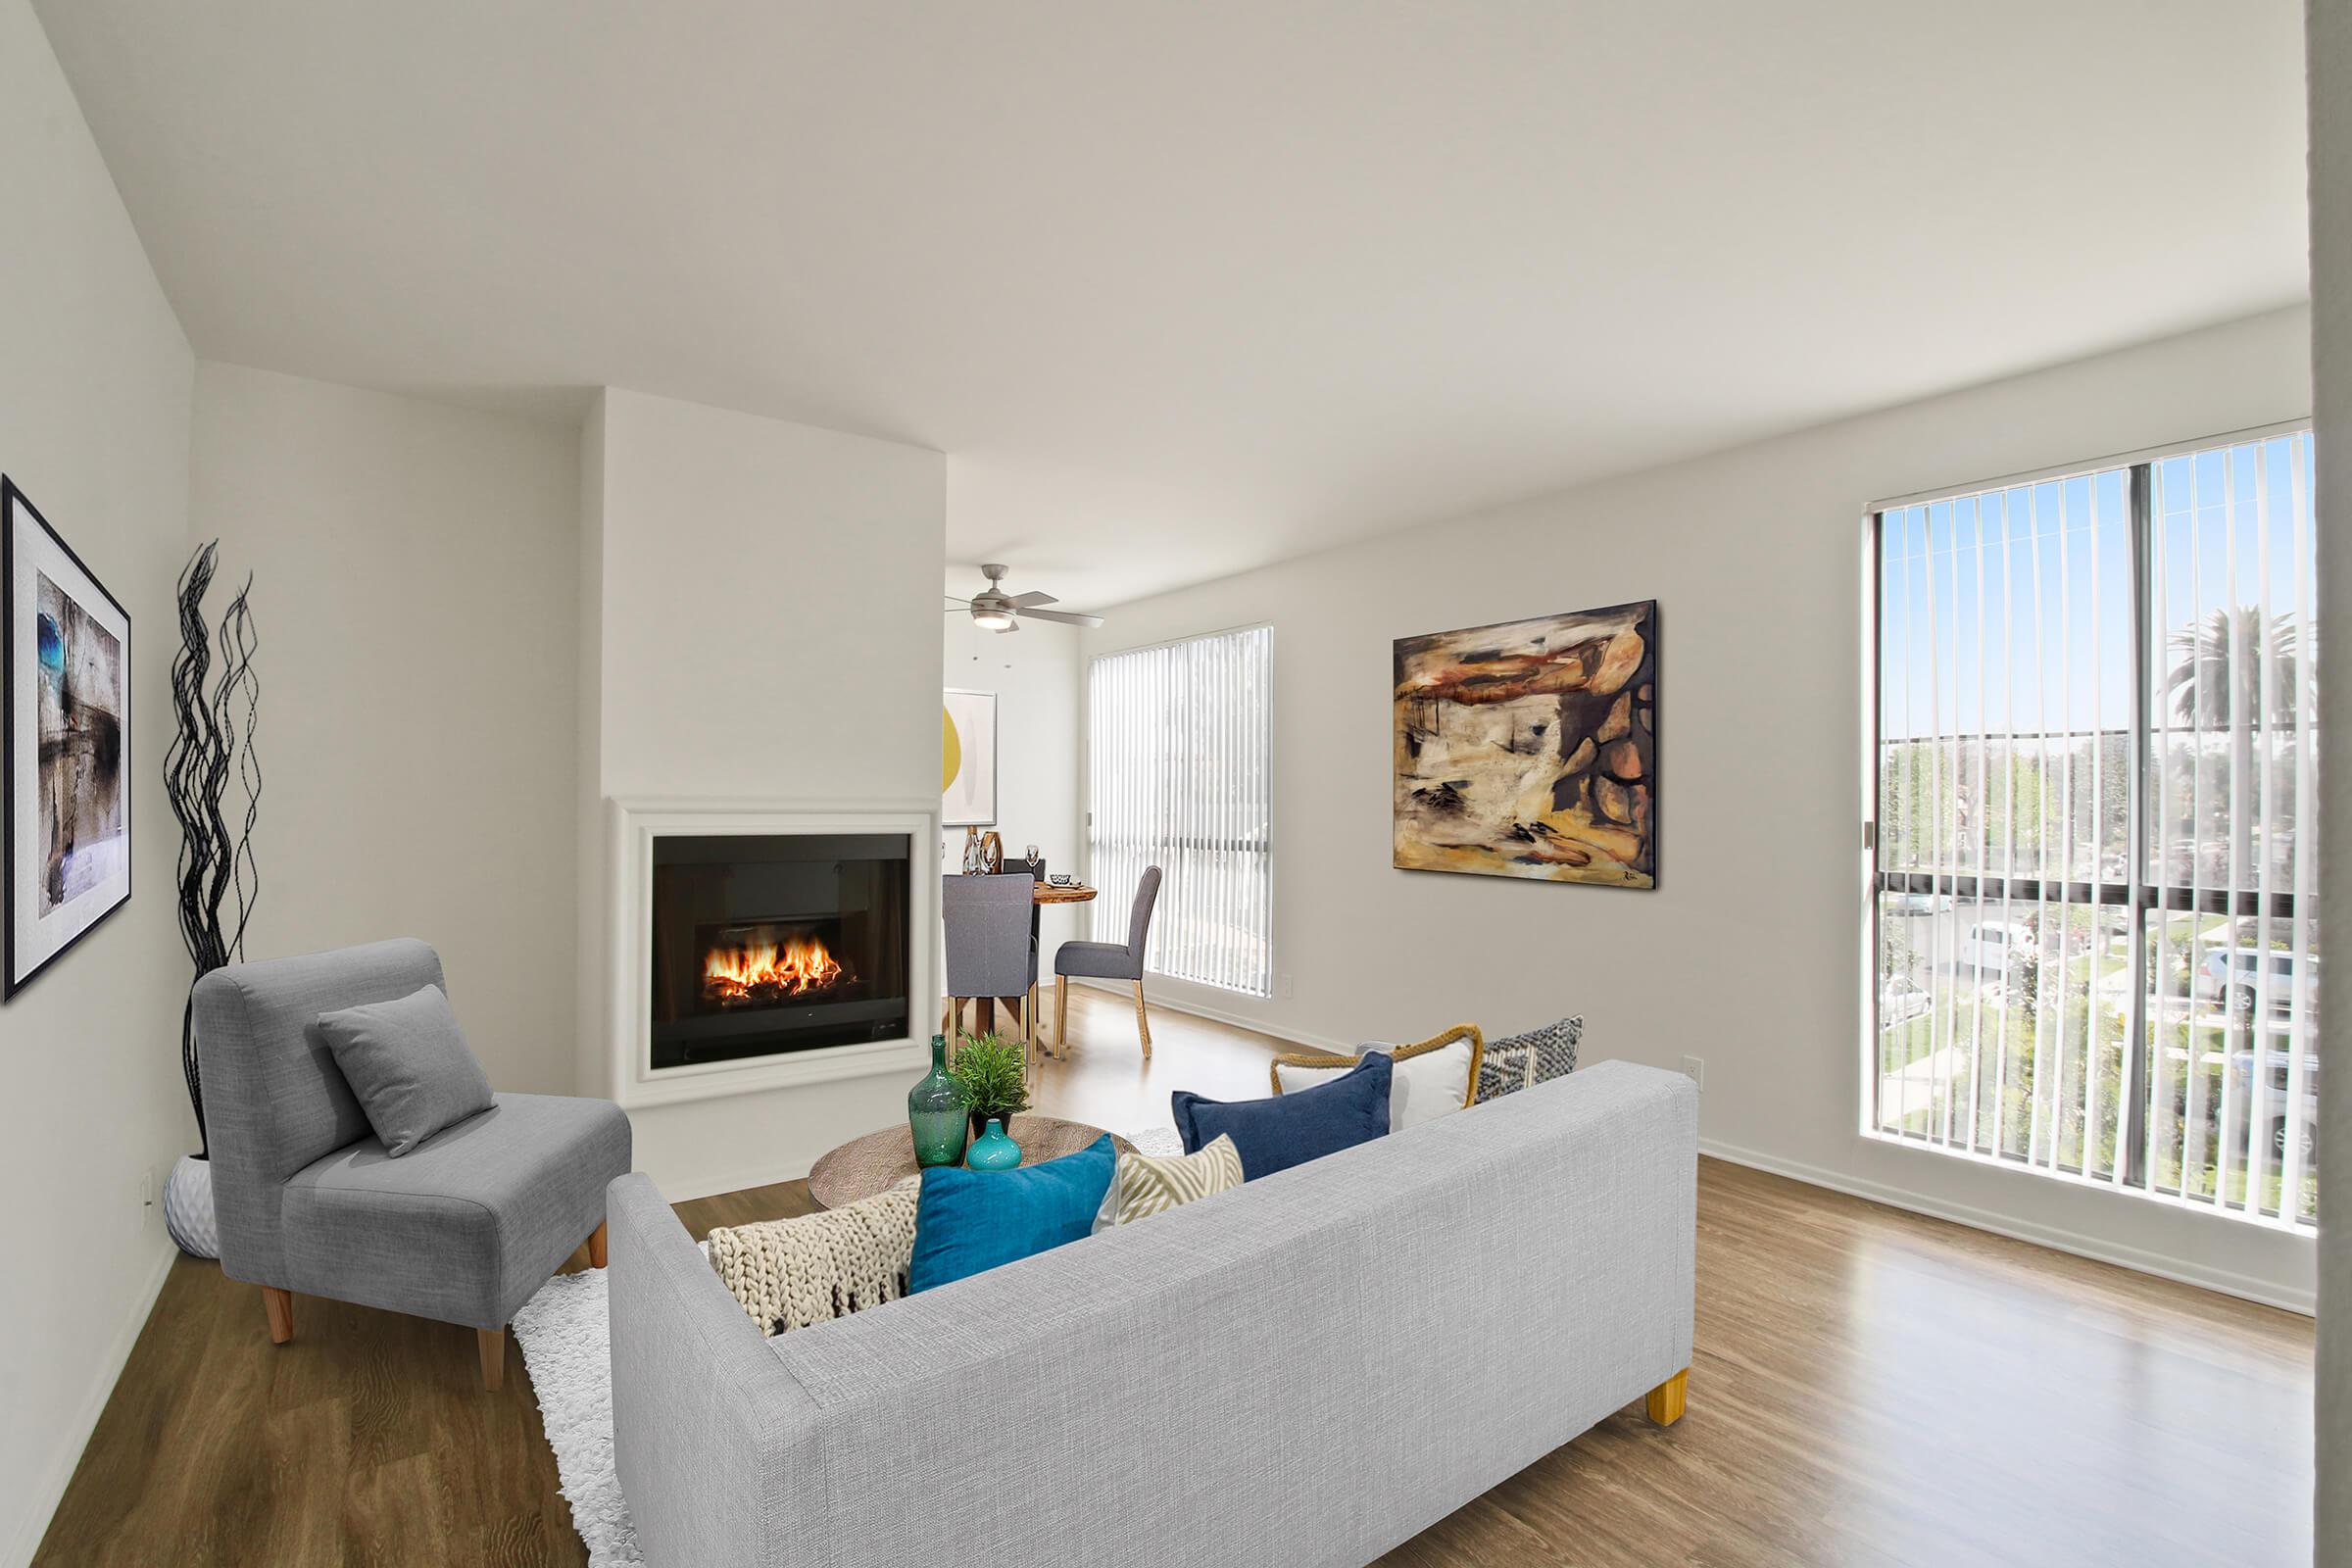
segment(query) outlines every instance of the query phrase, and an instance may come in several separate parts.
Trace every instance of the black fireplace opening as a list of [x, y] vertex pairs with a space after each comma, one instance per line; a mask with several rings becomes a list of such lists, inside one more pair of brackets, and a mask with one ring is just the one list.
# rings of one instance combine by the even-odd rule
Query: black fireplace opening
[[839, 1045], [906, 1038], [909, 1022], [908, 973], [910, 840], [904, 834], [663, 835], [653, 842], [651, 1063], [655, 1069], [779, 1054]]

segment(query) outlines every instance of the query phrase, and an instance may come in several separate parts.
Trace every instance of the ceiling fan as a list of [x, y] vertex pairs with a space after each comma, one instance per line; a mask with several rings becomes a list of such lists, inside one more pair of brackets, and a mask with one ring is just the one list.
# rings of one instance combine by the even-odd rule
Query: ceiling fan
[[1036, 590], [1011, 597], [1004, 593], [1002, 580], [1009, 569], [1002, 564], [985, 564], [979, 568], [988, 580], [988, 587], [970, 600], [951, 600], [956, 609], [967, 609], [973, 625], [998, 632], [1017, 632], [1021, 617], [1086, 627], [1098, 627], [1103, 624], [1102, 616], [1042, 608], [1059, 602], [1053, 596]]

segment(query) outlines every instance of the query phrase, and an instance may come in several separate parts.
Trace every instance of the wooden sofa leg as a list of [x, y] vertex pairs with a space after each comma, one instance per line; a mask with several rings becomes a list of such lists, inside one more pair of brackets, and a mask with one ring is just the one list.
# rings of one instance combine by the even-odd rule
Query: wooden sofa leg
[[264, 1286], [261, 1290], [271, 1341], [274, 1345], [283, 1345], [290, 1342], [294, 1336], [292, 1296], [289, 1291]]
[[587, 1249], [591, 1267], [601, 1269], [607, 1267], [608, 1255], [609, 1222], [600, 1222], [587, 1240]]
[[484, 1390], [493, 1393], [499, 1392], [503, 1386], [505, 1351], [505, 1331], [503, 1327], [496, 1329], [476, 1329], [477, 1348]]
[[1687, 1383], [1689, 1372], [1687, 1367], [1647, 1393], [1645, 1399], [1647, 1417], [1654, 1425], [1669, 1426], [1683, 1418], [1686, 1406]]

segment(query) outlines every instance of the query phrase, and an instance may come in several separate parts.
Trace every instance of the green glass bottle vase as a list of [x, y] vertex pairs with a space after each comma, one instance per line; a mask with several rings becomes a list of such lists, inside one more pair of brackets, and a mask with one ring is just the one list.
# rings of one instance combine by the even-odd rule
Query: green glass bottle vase
[[1020, 1166], [1023, 1156], [1020, 1146], [1005, 1133], [1000, 1118], [990, 1117], [980, 1137], [973, 1142], [965, 1160], [967, 1168], [974, 1170], [1007, 1170]]
[[907, 1099], [909, 1127], [918, 1167], [953, 1166], [961, 1160], [968, 1132], [966, 1110], [958, 1088], [947, 1069], [945, 1035], [933, 1035], [931, 1043], [932, 1063], [928, 1072], [910, 1089]]

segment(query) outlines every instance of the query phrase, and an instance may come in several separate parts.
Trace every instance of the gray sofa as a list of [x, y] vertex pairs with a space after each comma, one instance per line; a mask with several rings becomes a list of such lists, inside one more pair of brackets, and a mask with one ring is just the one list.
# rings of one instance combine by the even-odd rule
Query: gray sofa
[[[611, 1188], [611, 1308], [616, 1462], [647, 1562], [657, 1568], [984, 1562], [1042, 1564], [1357, 1565], [1375, 1557], [1689, 1367], [1692, 1318], [1697, 1095], [1685, 1077], [1627, 1063], [1609, 1062], [1029, 1259], [852, 1317], [763, 1341], [646, 1177], [624, 1176]], [[1654, 1414], [1679, 1414], [1680, 1385]]]
[[491, 1107], [436, 1134], [401, 1157], [388, 1156], [316, 1025], [319, 1012], [407, 997], [427, 984], [447, 989], [438, 956], [422, 941], [397, 940], [301, 956], [228, 965], [203, 976], [192, 997], [223, 1272], [262, 1287], [270, 1336], [281, 1345], [293, 1338], [293, 1294], [313, 1295], [473, 1327], [484, 1384], [495, 1391], [503, 1382], [505, 1323], [585, 1239], [594, 1262], [603, 1262], [605, 1188], [631, 1165], [631, 1128], [619, 1107], [602, 1100], [498, 1093]]

